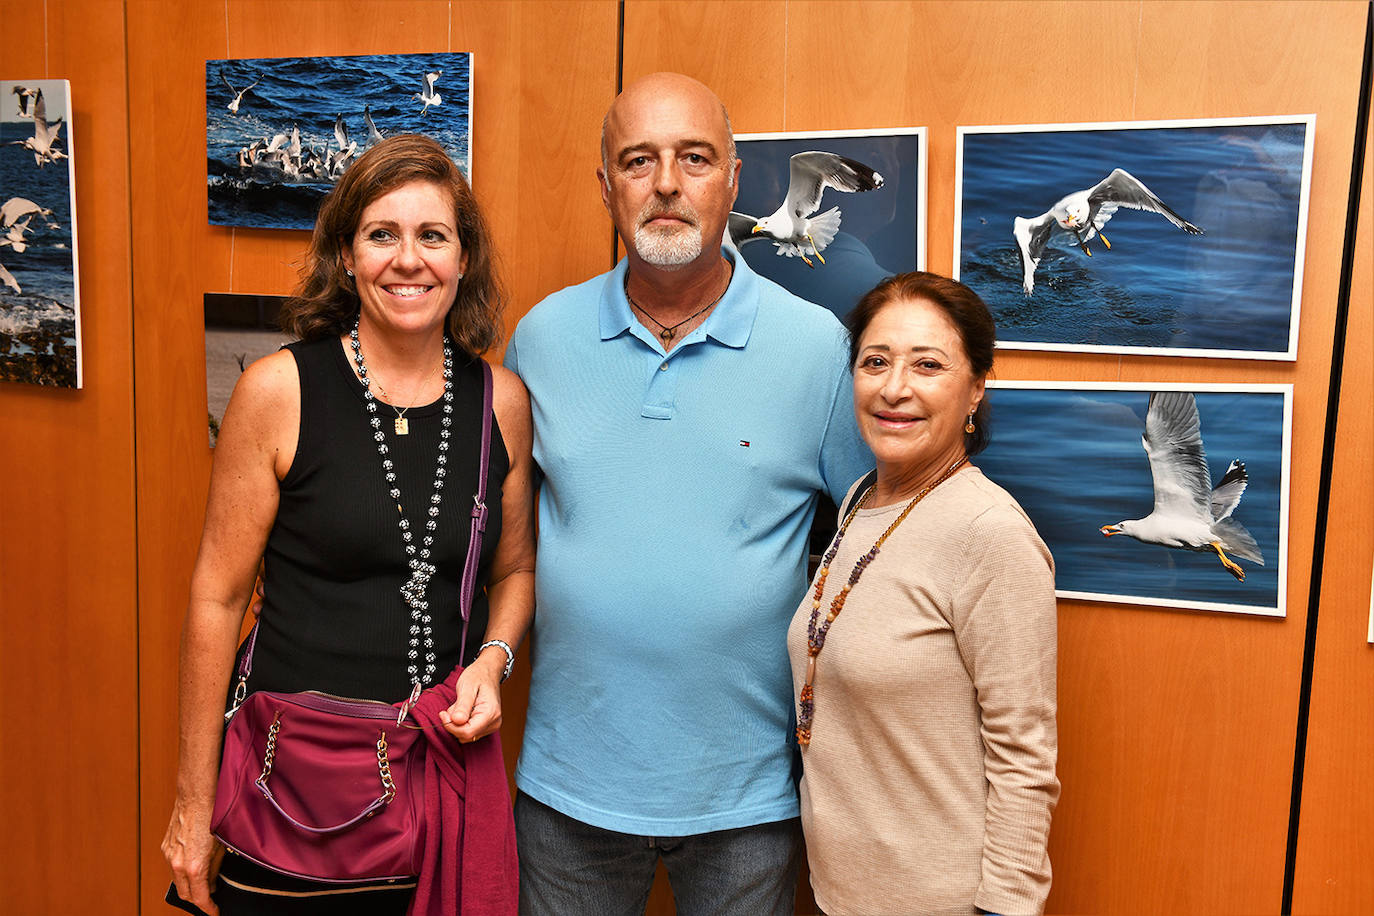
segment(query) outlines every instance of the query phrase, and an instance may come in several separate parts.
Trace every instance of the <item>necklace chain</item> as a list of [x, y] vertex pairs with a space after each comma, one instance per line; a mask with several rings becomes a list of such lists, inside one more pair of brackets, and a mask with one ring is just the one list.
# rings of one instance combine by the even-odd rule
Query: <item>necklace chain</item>
[[961, 457], [929, 485], [916, 494], [870, 549], [857, 560], [845, 585], [833, 598], [824, 622], [819, 622], [822, 596], [832, 563], [850, 523], [875, 490], [876, 484], [870, 486], [855, 503], [841, 525], [822, 560], [812, 597], [812, 607], [808, 625], [808, 661], [805, 682], [800, 692], [796, 736], [799, 745], [804, 747], [810, 744], [814, 704], [813, 684], [817, 658], [823, 648], [830, 627], [842, 610], [848, 595], [863, 573], [876, 557], [884, 543], [905, 519], [918, 503], [936, 487], [954, 474], [968, 460], [966, 455]]
[[430, 561], [445, 478], [453, 409], [452, 353], [448, 337], [444, 338], [443, 374], [444, 388], [440, 438], [434, 478], [421, 546], [417, 548], [401, 503], [397, 477], [385, 438], [359, 340], [358, 325], [356, 320], [349, 339], [360, 380], [364, 388], [364, 398], [369, 424], [372, 428], [390, 498], [396, 502], [398, 525], [411, 573], [399, 591], [410, 613], [407, 674], [415, 690], [433, 682], [436, 671], [436, 656], [433, 639], [432, 622], [427, 599], [427, 586], [437, 569]]
[[676, 329], [688, 323], [719, 303], [729, 288], [729, 276], [727, 275], [725, 286], [717, 296], [688, 317], [670, 326], [665, 325], [651, 314], [633, 298], [629, 291], [627, 273], [625, 285], [626, 298], [632, 306], [660, 327], [659, 337], [666, 347], [676, 337]]
[[397, 414], [393, 424], [396, 435], [408, 435], [409, 431], [408, 421], [405, 417], [406, 412], [415, 406], [426, 385], [440, 366], [436, 363], [425, 377], [415, 391], [411, 399], [411, 403], [402, 408], [390, 402], [390, 396], [379, 380], [373, 380], [372, 382], [383, 397], [388, 399], [387, 405]]

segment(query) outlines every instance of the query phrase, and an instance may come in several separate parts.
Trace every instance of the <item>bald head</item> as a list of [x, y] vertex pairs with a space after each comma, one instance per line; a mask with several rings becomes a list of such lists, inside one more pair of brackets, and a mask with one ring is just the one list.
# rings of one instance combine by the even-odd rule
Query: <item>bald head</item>
[[706, 133], [714, 134], [723, 139], [721, 153], [730, 165], [730, 182], [734, 177], [734, 164], [737, 158], [732, 126], [725, 106], [711, 89], [699, 81], [683, 74], [665, 71], [647, 75], [631, 83], [615, 99], [604, 117], [601, 135], [601, 156], [604, 175], [609, 173], [609, 162], [625, 148], [619, 142], [614, 150], [610, 145], [617, 140], [630, 145], [638, 141], [630, 138], [643, 119], [659, 120], [669, 112], [692, 111]]

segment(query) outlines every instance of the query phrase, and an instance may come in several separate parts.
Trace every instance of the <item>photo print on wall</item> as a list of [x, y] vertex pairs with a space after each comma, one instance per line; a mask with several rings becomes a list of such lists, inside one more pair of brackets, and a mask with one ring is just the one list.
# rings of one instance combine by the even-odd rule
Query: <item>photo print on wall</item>
[[1287, 521], [1292, 387], [1288, 385], [1238, 385], [1034, 382], [988, 382], [992, 419], [992, 444], [976, 460], [987, 476], [1009, 491], [1028, 514], [1055, 558], [1057, 595], [1067, 598], [1277, 616], [1286, 614]]
[[269, 295], [250, 295], [223, 293], [205, 293], [204, 298], [205, 352], [209, 446], [215, 447], [221, 422], [234, 387], [243, 371], [256, 360], [275, 352], [295, 338], [279, 329], [279, 314], [288, 297]]
[[75, 193], [70, 121], [70, 86], [67, 80], [36, 79], [28, 80], [0, 80], [0, 379], [56, 387], [81, 388], [82, 375]]
[[424, 54], [213, 60], [206, 61], [206, 134], [209, 223], [221, 225], [310, 230], [322, 198], [357, 156], [383, 137], [406, 132], [422, 133], [437, 139], [471, 181], [471, 110], [472, 54], [464, 52]]
[[1005, 348], [1295, 360], [1315, 115], [1293, 117], [979, 127], [960, 127], [956, 173], [955, 276], [981, 293], [997, 321], [999, 345]]
[[742, 167], [739, 196], [730, 217], [728, 236], [754, 271], [807, 300], [824, 306], [843, 319], [862, 295], [887, 276], [925, 267], [926, 137], [925, 127], [866, 131], [834, 131], [737, 134], [735, 138]]

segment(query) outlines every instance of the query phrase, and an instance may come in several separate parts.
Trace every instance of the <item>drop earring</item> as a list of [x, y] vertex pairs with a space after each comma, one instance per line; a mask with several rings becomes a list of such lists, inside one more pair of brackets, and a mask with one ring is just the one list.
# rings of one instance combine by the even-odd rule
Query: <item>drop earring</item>
[[355, 276], [351, 269], [345, 268], [345, 272], [347, 276], [351, 278]]
[[967, 418], [964, 430], [966, 433], [971, 434], [975, 432], [976, 428], [974, 420], [974, 414], [970, 413]]

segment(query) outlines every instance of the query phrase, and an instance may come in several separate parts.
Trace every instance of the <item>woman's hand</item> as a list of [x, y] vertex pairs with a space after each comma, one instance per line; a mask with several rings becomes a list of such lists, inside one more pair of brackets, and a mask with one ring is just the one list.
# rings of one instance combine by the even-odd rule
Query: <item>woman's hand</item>
[[457, 683], [455, 703], [439, 714], [446, 730], [461, 742], [470, 743], [498, 729], [502, 719], [500, 689], [500, 682], [504, 667], [505, 655], [498, 647], [490, 647], [462, 672]]
[[211, 897], [225, 849], [212, 835], [209, 828], [212, 810], [205, 805], [189, 805], [179, 798], [175, 802], [169, 825], [161, 845], [162, 852], [172, 871], [177, 894], [184, 900], [195, 905], [211, 916], [218, 916], [219, 910]]

